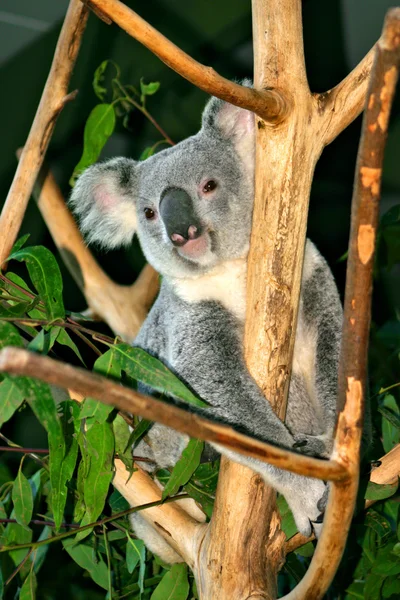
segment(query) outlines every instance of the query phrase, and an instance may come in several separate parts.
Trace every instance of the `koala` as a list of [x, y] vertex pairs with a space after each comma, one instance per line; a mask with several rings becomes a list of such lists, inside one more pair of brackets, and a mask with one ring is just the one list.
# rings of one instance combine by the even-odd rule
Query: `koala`
[[[160, 292], [134, 343], [162, 361], [208, 405], [205, 409], [190, 408], [257, 438], [290, 449], [296, 448], [308, 454], [326, 457], [331, 454], [337, 411], [337, 376], [342, 320], [342, 308], [333, 276], [325, 260], [311, 242], [307, 240], [303, 268], [300, 302], [286, 420], [282, 422], [275, 414], [246, 368], [242, 347], [246, 302], [246, 274], [254, 196], [255, 131], [254, 114], [212, 97], [203, 112], [201, 129], [197, 134], [141, 162], [126, 158], [116, 158], [90, 167], [79, 177], [70, 200], [87, 240], [108, 249], [130, 243], [135, 232], [148, 261], [162, 276]], [[323, 481], [294, 474], [216, 446], [217, 451], [252, 469], [286, 498], [300, 532], [309, 536], [313, 527], [317, 530], [326, 503], [327, 487]], [[173, 467], [188, 442], [189, 437], [155, 423], [135, 453], [151, 458], [157, 467]], [[140, 515], [135, 515], [133, 525], [137, 535], [143, 538], [150, 549], [170, 563], [181, 559], [158, 534], [147, 526]]]

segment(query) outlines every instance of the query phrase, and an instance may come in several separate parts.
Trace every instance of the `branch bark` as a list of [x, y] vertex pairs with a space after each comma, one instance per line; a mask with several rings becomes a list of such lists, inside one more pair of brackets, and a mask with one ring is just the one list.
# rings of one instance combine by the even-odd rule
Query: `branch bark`
[[67, 102], [75, 97], [76, 93], [68, 94], [68, 87], [72, 72], [78, 53], [88, 14], [88, 9], [78, 0], [70, 0], [68, 11], [61, 30], [54, 57], [47, 81], [27, 140], [0, 218], [0, 230], [2, 234], [0, 241], [0, 268], [8, 256], [15, 241], [23, 219], [27, 204], [40, 168], [59, 114]]
[[146, 265], [137, 279], [131, 286], [124, 286], [114, 283], [104, 272], [100, 267], [85, 244], [72, 216], [67, 208], [62, 194], [51, 172], [42, 171], [34, 188], [33, 194], [44, 219], [65, 263], [74, 277], [78, 285], [84, 293], [88, 305], [93, 312], [107, 322], [113, 331], [127, 341], [132, 342], [144, 320], [158, 291], [159, 285], [159, 278], [157, 273], [150, 265]]
[[372, 289], [373, 263], [378, 222], [381, 174], [390, 112], [400, 65], [400, 8], [389, 10], [386, 17], [381, 40], [377, 43], [368, 94], [357, 161], [355, 185], [352, 202], [352, 213], [346, 283], [342, 345], [339, 369], [339, 401], [344, 408], [339, 416], [334, 452], [332, 458], [346, 465], [351, 475], [350, 479], [332, 484], [321, 536], [308, 571], [300, 584], [284, 599], [293, 600], [309, 597], [322, 598], [333, 578], [343, 553], [354, 509], [358, 485], [359, 469], [359, 458], [362, 430]]
[[201, 417], [191, 412], [127, 388], [97, 374], [19, 348], [9, 347], [0, 351], [0, 372], [6, 372], [15, 375], [23, 375], [39, 379], [79, 394], [83, 397], [93, 397], [108, 405], [112, 405], [123, 411], [155, 421], [176, 429], [196, 438], [214, 442], [248, 456], [253, 457], [290, 471], [327, 480], [340, 480], [346, 478], [347, 472], [345, 468], [335, 462], [312, 458], [285, 450], [244, 435], [227, 426]]
[[168, 66], [205, 92], [232, 103], [237, 106], [251, 110], [270, 123], [278, 123], [284, 119], [290, 111], [291, 102], [282, 90], [270, 89], [261, 91], [241, 86], [226, 79], [220, 75], [212, 68], [202, 65], [184, 52], [119, 0], [82, 0], [100, 16], [114, 22], [130, 35], [150, 50]]

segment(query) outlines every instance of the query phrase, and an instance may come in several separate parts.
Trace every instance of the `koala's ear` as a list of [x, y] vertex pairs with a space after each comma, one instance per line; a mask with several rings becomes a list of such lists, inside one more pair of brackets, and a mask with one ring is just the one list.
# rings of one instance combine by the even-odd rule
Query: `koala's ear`
[[[245, 162], [254, 164], [254, 145], [255, 133], [254, 114], [250, 111], [240, 108], [214, 97], [209, 100], [204, 110], [202, 118], [202, 126], [203, 130], [210, 135], [217, 135], [232, 142], [239, 154]], [[242, 84], [249, 87], [251, 82], [246, 79]]]
[[111, 160], [91, 166], [79, 177], [71, 194], [69, 202], [79, 221], [80, 228], [88, 243], [96, 242], [104, 248], [110, 249], [129, 244], [137, 228], [137, 218], [135, 202], [136, 161], [125, 158], [116, 158]]

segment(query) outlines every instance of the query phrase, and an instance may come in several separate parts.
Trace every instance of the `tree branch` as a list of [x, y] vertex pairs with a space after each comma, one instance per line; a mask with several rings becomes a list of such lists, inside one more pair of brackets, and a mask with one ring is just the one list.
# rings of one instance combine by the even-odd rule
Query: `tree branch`
[[146, 265], [137, 279], [131, 286], [124, 286], [114, 283], [104, 272], [100, 267], [85, 244], [72, 216], [66, 207], [63, 196], [51, 172], [42, 171], [34, 188], [33, 194], [44, 219], [65, 263], [74, 277], [78, 285], [84, 293], [88, 305], [93, 312], [107, 322], [113, 331], [129, 342], [133, 341], [148, 312], [159, 288], [159, 278], [157, 273], [150, 265]]
[[310, 566], [304, 578], [292, 592], [285, 596], [285, 600], [292, 600], [305, 597], [322, 598], [333, 578], [343, 553], [354, 509], [358, 486], [360, 445], [361, 441], [372, 289], [372, 275], [379, 207], [381, 174], [390, 112], [400, 65], [400, 8], [389, 10], [386, 17], [382, 37], [377, 44], [369, 88], [357, 161], [355, 185], [352, 202], [352, 214], [346, 284], [342, 346], [339, 370], [339, 401], [344, 407], [339, 416], [333, 458], [346, 465], [351, 475], [350, 479], [332, 484], [324, 521], [324, 527]]
[[317, 111], [320, 115], [322, 122], [321, 126], [323, 134], [322, 144], [325, 146], [331, 143], [364, 109], [369, 80], [375, 53], [375, 45], [363, 59], [344, 80], [332, 89], [324, 93], [313, 95], [317, 105]]
[[158, 422], [200, 439], [214, 442], [233, 450], [290, 471], [327, 480], [341, 480], [346, 478], [348, 471], [339, 463], [317, 459], [294, 453], [260, 441], [242, 434], [225, 425], [198, 416], [191, 412], [127, 388], [99, 375], [19, 348], [8, 347], [0, 351], [0, 372], [6, 372], [15, 375], [23, 375], [39, 379], [66, 389], [72, 390], [85, 397], [93, 397], [106, 404], [115, 406], [120, 410]]
[[88, 9], [78, 0], [70, 0], [68, 11], [61, 30], [54, 57], [45, 87], [27, 140], [0, 218], [0, 268], [8, 256], [17, 237], [31, 192], [50, 140], [57, 118], [66, 103], [75, 96], [68, 93], [68, 86], [78, 52], [88, 16]]
[[119, 0], [82, 0], [100, 16], [104, 16], [118, 25], [131, 36], [149, 49], [168, 66], [199, 88], [208, 93], [243, 108], [253, 111], [267, 122], [276, 124], [282, 121], [290, 111], [290, 99], [286, 97], [282, 91], [273, 89], [261, 91], [245, 87], [227, 80], [211, 68], [201, 64], [189, 56]]

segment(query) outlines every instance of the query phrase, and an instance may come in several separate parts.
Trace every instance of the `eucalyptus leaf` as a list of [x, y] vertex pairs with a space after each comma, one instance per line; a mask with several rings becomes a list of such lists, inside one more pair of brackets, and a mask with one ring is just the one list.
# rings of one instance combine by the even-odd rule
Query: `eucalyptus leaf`
[[132, 539], [127, 533], [126, 556], [126, 565], [129, 573], [133, 573], [133, 572], [139, 562], [140, 563], [139, 570], [139, 574], [138, 581], [140, 592], [143, 593], [144, 589], [144, 583], [146, 552], [144, 543], [142, 540]]
[[50, 336], [45, 333], [44, 329], [41, 329], [39, 333], [37, 334], [35, 338], [30, 341], [27, 347], [30, 351], [35, 352], [42, 354], [47, 354], [50, 349]]
[[140, 348], [133, 347], [125, 343], [121, 343], [112, 347], [117, 355], [122, 369], [131, 377], [144, 383], [159, 392], [169, 394], [195, 406], [203, 407], [207, 404], [199, 399], [159, 360], [150, 355]]
[[[84, 366], [86, 366], [84, 361], [78, 348], [74, 341], [71, 338], [68, 332], [62, 327], [53, 327], [51, 332], [55, 337], [55, 341], [61, 345], [69, 347], [75, 354], [79, 359]], [[52, 344], [49, 346], [52, 347]], [[53, 332], [54, 329], [54, 334]]]
[[[85, 433], [85, 446], [89, 461], [89, 468], [86, 476], [83, 482], [85, 507], [86, 511], [81, 523], [82, 526], [95, 521], [102, 512], [113, 476], [114, 435], [110, 423], [95, 424]], [[80, 541], [92, 532], [90, 528], [77, 534], [75, 541]]]
[[187, 568], [187, 564], [179, 563], [173, 565], [170, 571], [167, 572], [152, 594], [150, 600], [185, 600], [188, 598], [189, 590], [189, 586]]
[[389, 522], [384, 516], [380, 514], [376, 511], [372, 509], [369, 509], [366, 516], [365, 521], [365, 526], [371, 528], [375, 531], [379, 538], [383, 537], [391, 532], [391, 527]]
[[[390, 422], [388, 420], [386, 417], [382, 417], [382, 441], [385, 452], [388, 453], [392, 448], [400, 442], [400, 430]], [[393, 414], [400, 415], [400, 410], [393, 395], [387, 394], [383, 400], [382, 407], [389, 410]]]
[[396, 429], [400, 429], [400, 414], [397, 414], [388, 408], [384, 406], [380, 407], [378, 407], [378, 410], [388, 422], [392, 424]]
[[372, 481], [369, 481], [367, 487], [364, 498], [367, 500], [372, 500], [376, 501], [386, 499], [395, 494], [398, 488], [398, 481], [390, 484], [378, 484]]
[[115, 112], [113, 104], [102, 103], [94, 107], [87, 120], [84, 131], [84, 141], [83, 152], [80, 160], [76, 166], [69, 183], [73, 186], [78, 176], [88, 167], [97, 161], [103, 148], [107, 141], [114, 131], [116, 119]]
[[175, 495], [181, 486], [185, 485], [189, 480], [199, 465], [204, 445], [202, 441], [195, 439], [191, 439], [174, 467], [170, 477], [162, 493], [163, 501], [166, 497]]
[[31, 279], [45, 305], [47, 317], [50, 321], [64, 318], [65, 314], [62, 295], [63, 285], [60, 270], [56, 260], [50, 251], [46, 248], [42, 246], [32, 246], [13, 253], [10, 257], [11, 259], [25, 262]]
[[[104, 423], [110, 414], [114, 410], [113, 406], [106, 405], [93, 398], [86, 398], [81, 409], [80, 418], [86, 418], [89, 429], [93, 422]], [[121, 367], [118, 354], [115, 353], [114, 348], [111, 348], [96, 360], [94, 364], [93, 370], [97, 373], [109, 378], [120, 380], [121, 376]]]
[[24, 400], [24, 397], [18, 387], [12, 379], [7, 378], [0, 383], [0, 427], [13, 416], [16, 410], [20, 407]]
[[156, 93], [160, 87], [160, 82], [150, 82], [149, 84], [145, 84], [143, 80], [143, 78], [141, 78], [140, 82], [141, 98], [142, 104], [144, 101], [146, 96], [148, 96], [152, 95]]
[[35, 600], [36, 596], [37, 582], [35, 573], [32, 568], [29, 573], [24, 582], [20, 591], [19, 600]]
[[14, 244], [11, 250], [11, 254], [20, 250], [24, 245], [30, 236], [30, 233], [26, 234], [17, 240]]
[[115, 442], [115, 452], [120, 460], [124, 463], [129, 472], [132, 472], [133, 466], [133, 462], [131, 446], [129, 445], [130, 431], [128, 425], [121, 415], [117, 414], [113, 422], [113, 426]]
[[21, 468], [22, 464], [21, 462], [18, 473], [13, 485], [12, 493], [12, 497], [14, 508], [14, 512], [15, 518], [20, 525], [27, 527], [31, 521], [33, 510], [33, 499], [31, 487], [28, 480], [24, 475]]
[[95, 583], [104, 589], [108, 591], [108, 567], [99, 555], [95, 556], [93, 548], [85, 544], [76, 544], [76, 540], [72, 538], [63, 539], [63, 547], [77, 564], [84, 569], [88, 571], [89, 574]]

